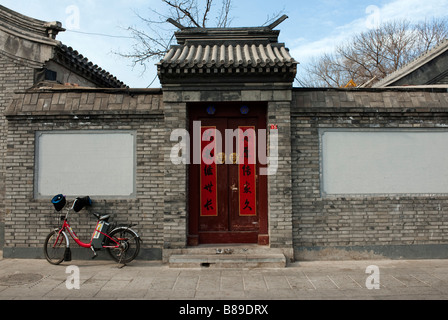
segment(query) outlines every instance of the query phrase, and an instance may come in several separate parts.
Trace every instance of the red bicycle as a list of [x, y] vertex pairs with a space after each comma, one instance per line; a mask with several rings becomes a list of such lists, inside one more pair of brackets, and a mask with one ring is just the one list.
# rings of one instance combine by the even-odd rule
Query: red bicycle
[[66, 214], [59, 217], [62, 222], [62, 226], [52, 231], [45, 239], [44, 250], [45, 256], [48, 262], [54, 265], [58, 265], [64, 261], [71, 261], [71, 256], [70, 243], [68, 235], [70, 235], [77, 244], [83, 248], [90, 248], [93, 252], [93, 258], [97, 257], [96, 251], [106, 249], [112, 258], [118, 263], [127, 264], [134, 260], [139, 255], [141, 239], [138, 234], [130, 228], [134, 225], [113, 227], [109, 222], [110, 216], [106, 215], [102, 216], [96, 213], [92, 213], [98, 220], [95, 230], [89, 243], [85, 243], [81, 241], [71, 227], [68, 221], [69, 212], [72, 211], [78, 212], [92, 203], [90, 197], [76, 198], [71, 207], [67, 206], [66, 196], [58, 195], [51, 199], [56, 211], [60, 212], [64, 207], [68, 207]]

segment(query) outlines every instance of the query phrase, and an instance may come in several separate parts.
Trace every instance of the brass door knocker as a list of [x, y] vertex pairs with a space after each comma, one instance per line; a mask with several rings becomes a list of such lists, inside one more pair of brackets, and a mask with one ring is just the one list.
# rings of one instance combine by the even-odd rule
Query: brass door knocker
[[220, 153], [219, 153], [216, 160], [217, 160], [217, 164], [221, 164], [221, 165], [226, 163], [226, 154], [222, 152]]
[[228, 160], [230, 160], [232, 164], [237, 164], [238, 162], [238, 155], [237, 153], [233, 153], [230, 155], [230, 159]]

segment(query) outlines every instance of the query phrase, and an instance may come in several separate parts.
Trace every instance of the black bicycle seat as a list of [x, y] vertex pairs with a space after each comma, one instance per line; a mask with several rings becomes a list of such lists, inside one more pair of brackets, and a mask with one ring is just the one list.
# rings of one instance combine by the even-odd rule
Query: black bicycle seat
[[97, 213], [93, 213], [94, 216], [100, 221], [107, 221], [110, 217], [110, 215], [106, 215], [102, 216], [101, 215]]

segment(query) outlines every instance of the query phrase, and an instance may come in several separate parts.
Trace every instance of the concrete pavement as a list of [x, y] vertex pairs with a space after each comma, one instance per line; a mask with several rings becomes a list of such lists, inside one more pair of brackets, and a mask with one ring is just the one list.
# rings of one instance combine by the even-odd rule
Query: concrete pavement
[[[108, 260], [64, 262], [61, 266], [52, 266], [45, 260], [35, 260], [3, 259], [0, 263], [0, 300], [90, 300], [94, 299], [105, 300], [211, 300], [370, 300], [389, 300], [393, 299], [416, 300], [434, 299], [443, 300], [448, 299], [448, 260], [430, 260], [394, 261], [388, 260], [366, 261], [332, 261], [298, 262], [291, 264], [286, 268], [266, 269], [209, 269], [205, 268], [189, 269], [172, 269], [158, 262], [136, 261], [123, 268]], [[76, 287], [76, 271], [72, 270], [79, 270], [79, 289], [66, 287]], [[74, 265], [78, 268], [67, 268]], [[374, 288], [379, 284], [379, 289]]]

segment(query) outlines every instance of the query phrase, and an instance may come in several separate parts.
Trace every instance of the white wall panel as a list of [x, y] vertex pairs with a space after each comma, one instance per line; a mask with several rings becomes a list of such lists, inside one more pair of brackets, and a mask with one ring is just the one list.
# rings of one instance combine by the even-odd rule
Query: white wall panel
[[41, 132], [37, 134], [35, 186], [37, 196], [50, 196], [62, 193], [66, 195], [77, 196], [87, 195], [94, 196], [108, 196], [113, 197], [124, 196], [129, 197], [135, 193], [135, 132], [89, 131], [81, 132]]
[[448, 132], [439, 130], [341, 130], [321, 129], [320, 133], [321, 151], [321, 187], [323, 194], [331, 195], [344, 194], [448, 194]]

